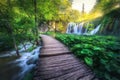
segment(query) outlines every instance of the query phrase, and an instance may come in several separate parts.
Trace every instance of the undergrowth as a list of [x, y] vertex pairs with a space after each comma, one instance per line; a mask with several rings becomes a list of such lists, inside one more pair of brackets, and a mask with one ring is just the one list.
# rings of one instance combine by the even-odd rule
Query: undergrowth
[[78, 57], [83, 60], [84, 60], [84, 61], [95, 73], [97, 77], [101, 80], [119, 80], [120, 78], [120, 49], [120, 39], [116, 38], [117, 37], [107, 36], [87, 36], [73, 35], [61, 34], [58, 34], [54, 35], [56, 39], [57, 39], [63, 43], [67, 46], [68, 46], [71, 51]]

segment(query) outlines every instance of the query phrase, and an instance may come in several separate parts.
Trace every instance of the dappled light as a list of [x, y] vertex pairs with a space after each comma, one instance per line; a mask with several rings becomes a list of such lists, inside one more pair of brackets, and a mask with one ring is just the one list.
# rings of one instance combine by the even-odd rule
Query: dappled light
[[81, 13], [83, 10], [84, 7], [84, 12], [89, 13], [96, 3], [96, 0], [73, 0], [72, 8], [80, 11]]
[[0, 80], [58, 80], [79, 80], [77, 79], [84, 80], [119, 80], [120, 78], [120, 38], [120, 0], [0, 0]]

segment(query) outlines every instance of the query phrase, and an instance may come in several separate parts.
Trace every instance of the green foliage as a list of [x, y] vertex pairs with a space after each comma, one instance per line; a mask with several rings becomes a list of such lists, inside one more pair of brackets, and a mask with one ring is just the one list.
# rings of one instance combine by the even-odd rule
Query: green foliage
[[93, 59], [89, 57], [85, 57], [84, 60], [85, 61], [87, 65], [92, 66], [93, 64]]
[[27, 52], [28, 50], [30, 52], [36, 48], [35, 46], [30, 46], [32, 47], [28, 48]]
[[13, 46], [12, 41], [11, 43], [12, 39], [12, 38], [5, 34], [0, 34], [0, 51], [5, 51], [11, 49]]
[[[15, 45], [24, 41], [34, 40], [38, 39], [38, 34], [39, 34], [38, 30], [38, 26], [41, 25], [42, 22], [46, 22], [47, 24], [51, 21], [58, 21], [61, 23], [57, 26], [59, 26], [59, 31], [62, 31], [64, 27], [62, 21], [66, 21], [70, 19], [68, 19], [68, 15], [66, 18], [61, 17], [61, 14], [64, 13], [67, 15], [69, 13], [71, 13], [67, 11], [69, 10], [70, 12], [71, 8], [71, 3], [67, 0], [62, 1], [60, 0], [3, 0], [5, 1], [0, 0], [0, 32], [1, 32], [4, 34], [7, 34], [8, 38], [3, 37], [2, 38], [5, 38], [5, 42], [7, 38], [9, 40], [10, 37], [10, 39], [13, 47], [13, 43]], [[2, 43], [4, 41], [1, 39], [0, 43]], [[9, 43], [8, 41], [8, 45], [11, 45]], [[1, 34], [2, 33], [0, 33], [0, 38], [1, 36]], [[65, 20], [62, 20], [63, 19]], [[12, 39], [13, 38], [15, 39]]]
[[120, 78], [120, 64], [119, 66], [120, 62], [120, 39], [115, 37], [109, 36], [80, 36], [74, 35], [60, 34], [56, 34], [56, 39], [60, 40], [62, 42], [67, 46], [68, 46], [73, 53], [78, 57], [81, 59], [83, 59], [86, 64], [91, 67], [91, 69], [95, 72], [97, 77], [101, 79], [99, 80], [119, 80]]
[[120, 26], [119, 28], [120, 22], [119, 24], [120, 20], [120, 15], [119, 17], [120, 12], [120, 8], [116, 8], [118, 9], [115, 9], [104, 15], [103, 20], [102, 18], [100, 30], [98, 33], [104, 35], [112, 35], [119, 36], [120, 34]]
[[113, 11], [111, 10], [115, 9], [119, 7], [120, 9], [119, 3], [120, 5], [120, 0], [97, 0], [97, 3], [94, 9], [95, 10], [102, 10], [102, 12], [107, 13], [110, 11]]

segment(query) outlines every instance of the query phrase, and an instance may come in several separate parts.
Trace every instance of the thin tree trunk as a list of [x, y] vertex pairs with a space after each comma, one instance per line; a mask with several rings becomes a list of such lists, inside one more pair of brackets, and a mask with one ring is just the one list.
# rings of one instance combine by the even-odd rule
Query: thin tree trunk
[[[13, 30], [10, 24], [10, 19], [7, 21], [8, 33], [10, 33], [13, 40], [14, 47], [16, 50], [16, 52], [17, 56], [21, 56], [19, 55], [19, 51], [16, 43], [16, 39], [13, 33]], [[8, 12], [10, 15], [10, 11], [12, 10], [11, 2], [10, 4], [11, 0], [7, 0], [8, 8]], [[10, 16], [9, 14], [8, 16]]]
[[16, 42], [16, 40], [13, 34], [12, 35], [14, 46], [15, 47], [17, 56], [20, 56], [18, 48]]
[[16, 51], [17, 56], [21, 56], [19, 54], [19, 51], [16, 43], [16, 39], [13, 33], [13, 31], [12, 27], [11, 27], [9, 22], [8, 21], [7, 26], [8, 34], [12, 34], [10, 35], [12, 38], [14, 47]]
[[24, 46], [25, 52], [27, 50], [26, 47], [26, 46], [22, 41], [23, 48]]
[[37, 1], [35, 0], [33, 0], [34, 6], [34, 10], [35, 22], [35, 27], [36, 31], [35, 29], [36, 41], [36, 45], [37, 45], [41, 44], [39, 42], [38, 36], [39, 38], [38, 31], [38, 27], [37, 14]]

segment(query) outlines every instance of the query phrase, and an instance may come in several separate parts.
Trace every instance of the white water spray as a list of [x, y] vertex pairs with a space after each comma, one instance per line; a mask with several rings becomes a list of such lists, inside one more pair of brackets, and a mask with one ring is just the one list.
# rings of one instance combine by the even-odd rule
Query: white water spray
[[[6, 63], [6, 66], [9, 65], [9, 67], [3, 68], [5, 72], [6, 69], [6, 72], [4, 73], [11, 71], [12, 72], [14, 73], [10, 74], [9, 79], [10, 80], [22, 80], [25, 76], [25, 75], [31, 71], [36, 65], [36, 62], [38, 58], [40, 51], [39, 51], [41, 47], [39, 47], [41, 46], [37, 47], [31, 51], [30, 52], [25, 50], [25, 49], [21, 43], [18, 47], [20, 48], [19, 52], [20, 52], [21, 57], [15, 60], [9, 61]], [[16, 51], [14, 49], [13, 51], [9, 51], [5, 54], [4, 55], [0, 55], [1, 58], [7, 58], [5, 57], [9, 58], [16, 55]], [[26, 49], [28, 49], [33, 46], [31, 43], [26, 43]], [[3, 79], [6, 77], [4, 76], [1, 78]], [[17, 71], [16, 73], [16, 69], [18, 69]], [[5, 75], [7, 74], [3, 74]]]
[[93, 35], [97, 33], [99, 31], [101, 24], [96, 27], [96, 28], [89, 32], [88, 33], [88, 28], [90, 26], [87, 26], [87, 28], [85, 28], [83, 27], [84, 23], [83, 22], [79, 24], [76, 24], [72, 22], [73, 23], [69, 23], [67, 29], [66, 33], [68, 34], [72, 34], [83, 35]]
[[93, 35], [97, 33], [98, 32], [101, 25], [100, 23], [95, 29], [90, 32], [90, 35]]

